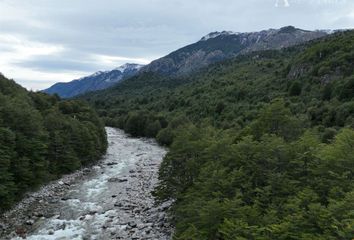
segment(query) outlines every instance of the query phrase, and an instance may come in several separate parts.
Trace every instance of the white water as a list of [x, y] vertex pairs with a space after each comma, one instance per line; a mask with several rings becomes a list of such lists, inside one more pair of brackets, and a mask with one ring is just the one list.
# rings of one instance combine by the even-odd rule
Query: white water
[[[160, 163], [166, 151], [151, 140], [128, 138], [122, 131], [111, 128], [107, 128], [107, 132], [109, 145], [107, 152], [103, 160], [99, 165], [94, 167], [94, 171], [86, 178], [72, 186], [66, 195], [67, 200], [63, 200], [53, 206], [56, 216], [48, 219], [43, 219], [38, 223], [38, 227], [26, 238], [30, 240], [55, 240], [112, 239], [116, 239], [114, 234], [127, 228], [127, 221], [135, 220], [134, 214], [129, 216], [119, 208], [115, 207], [114, 204], [120, 202], [126, 203], [132, 195], [126, 193], [135, 184], [133, 178], [129, 179], [129, 170], [135, 169], [140, 165], [145, 167], [148, 161]], [[128, 178], [128, 182], [111, 182], [112, 178]], [[146, 203], [149, 204], [154, 201], [150, 200]]]

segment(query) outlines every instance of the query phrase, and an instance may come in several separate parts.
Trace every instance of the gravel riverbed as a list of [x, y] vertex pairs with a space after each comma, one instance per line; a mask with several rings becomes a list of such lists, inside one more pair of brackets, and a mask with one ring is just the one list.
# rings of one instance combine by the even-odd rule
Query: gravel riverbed
[[86, 168], [66, 176], [43, 187], [39, 191], [27, 194], [25, 198], [11, 210], [0, 217], [0, 239], [7, 239], [53, 240], [116, 239], [143, 239], [166, 240], [171, 239], [173, 228], [170, 224], [166, 212], [170, 207], [171, 203], [167, 202], [156, 206], [151, 192], [157, 184], [158, 168], [167, 150], [159, 146], [152, 139], [138, 139], [128, 137], [123, 131], [112, 128], [107, 128], [109, 146], [106, 154], [98, 164], [90, 168]]

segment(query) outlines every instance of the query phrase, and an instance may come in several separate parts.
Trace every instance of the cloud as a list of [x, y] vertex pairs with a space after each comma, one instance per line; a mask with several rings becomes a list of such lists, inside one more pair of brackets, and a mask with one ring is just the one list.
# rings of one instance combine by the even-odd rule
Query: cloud
[[13, 62], [11, 63], [17, 66], [39, 71], [56, 72], [62, 72], [79, 71], [86, 72], [90, 73], [99, 70], [109, 70], [116, 67], [124, 64], [128, 62], [131, 63], [147, 64], [152, 61], [147, 59], [141, 58], [132, 58], [121, 56], [114, 56], [94, 54], [88, 54], [84, 53], [71, 49], [67, 49], [59, 54], [45, 55], [40, 55], [30, 58], [32, 59]]
[[108, 70], [126, 62], [146, 63], [179, 48], [198, 40], [204, 35], [215, 30], [254, 31], [291, 25], [306, 29], [324, 29], [353, 28], [354, 1], [345, 0], [279, 0], [278, 7], [275, 7], [276, 0], [168, 0], [132, 0], [128, 1], [116, 0], [0, 0], [0, 71], [24, 85], [34, 89], [39, 89], [47, 87], [55, 81], [69, 81], [80, 76], [86, 75], [99, 70]]
[[117, 66], [117, 63], [120, 64], [123, 62], [133, 62], [141, 64], [148, 64], [150, 61], [146, 59], [140, 58], [133, 58], [116, 56], [102, 55], [97, 55], [93, 58], [97, 59], [100, 62], [106, 64], [104, 65], [109, 65], [113, 66], [113, 65]]

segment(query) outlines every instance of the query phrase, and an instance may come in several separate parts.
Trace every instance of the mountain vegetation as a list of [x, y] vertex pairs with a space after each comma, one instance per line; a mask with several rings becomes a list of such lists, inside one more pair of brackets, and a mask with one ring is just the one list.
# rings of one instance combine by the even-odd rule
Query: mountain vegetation
[[348, 240], [354, 237], [354, 42], [354, 31], [341, 32], [298, 46], [280, 50], [257, 51], [218, 63], [183, 77], [171, 77], [149, 72], [130, 78], [110, 89], [88, 94], [84, 96], [99, 112], [107, 125], [119, 127], [135, 136], [155, 137], [162, 144], [170, 146], [170, 150], [164, 160], [159, 173], [160, 183], [154, 194], [159, 201], [174, 200], [171, 212], [176, 229], [174, 239], [193, 239], [247, 240], [257, 239]]
[[52, 96], [42, 93], [29, 92], [12, 81], [0, 74], [0, 200], [0, 212], [6, 210], [23, 197], [28, 190], [34, 190], [42, 184], [78, 169], [99, 159], [107, 148], [106, 136], [103, 124], [93, 109], [83, 102], [77, 100], [61, 101], [57, 95]]

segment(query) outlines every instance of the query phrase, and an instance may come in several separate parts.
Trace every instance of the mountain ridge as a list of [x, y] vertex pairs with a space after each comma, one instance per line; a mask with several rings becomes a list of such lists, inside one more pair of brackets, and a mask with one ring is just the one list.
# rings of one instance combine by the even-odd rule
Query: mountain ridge
[[99, 71], [92, 74], [88, 76], [68, 82], [59, 82], [46, 89], [42, 91], [49, 94], [57, 94], [61, 97], [65, 98], [69, 98], [78, 95], [89, 92], [104, 89], [112, 86], [122, 80], [128, 78], [137, 74], [143, 65], [130, 63], [127, 63], [123, 65], [112, 70], [104, 71]]
[[[101, 71], [97, 72], [92, 75], [67, 83], [58, 83], [43, 91], [50, 94], [56, 93], [65, 98], [73, 97], [85, 93], [93, 91], [102, 90], [111, 87], [121, 81], [137, 74], [148, 72], [153, 72], [167, 76], [184, 76], [200, 69], [214, 63], [252, 52], [258, 51], [278, 49], [289, 47], [296, 45], [329, 35], [330, 33], [324, 30], [318, 30], [312, 31], [296, 28], [292, 26], [287, 26], [279, 29], [271, 29], [254, 32], [236, 32], [230, 31], [212, 32], [204, 36], [198, 41], [176, 50], [161, 58], [157, 59], [146, 65], [127, 64], [112, 70], [103, 72]], [[125, 68], [130, 69], [126, 74]]]
[[244, 32], [244, 33], [228, 31], [216, 32], [212, 32], [203, 37], [197, 42], [181, 48], [159, 59], [153, 61], [149, 64], [143, 67], [141, 71], [149, 72], [149, 71], [161, 73], [167, 75], [184, 75], [213, 63], [242, 54], [255, 51], [278, 49], [284, 48], [299, 44], [329, 35], [328, 31], [322, 30], [317, 30], [313, 31], [296, 28], [292, 26], [287, 26], [279, 29], [271, 29], [254, 32]]

